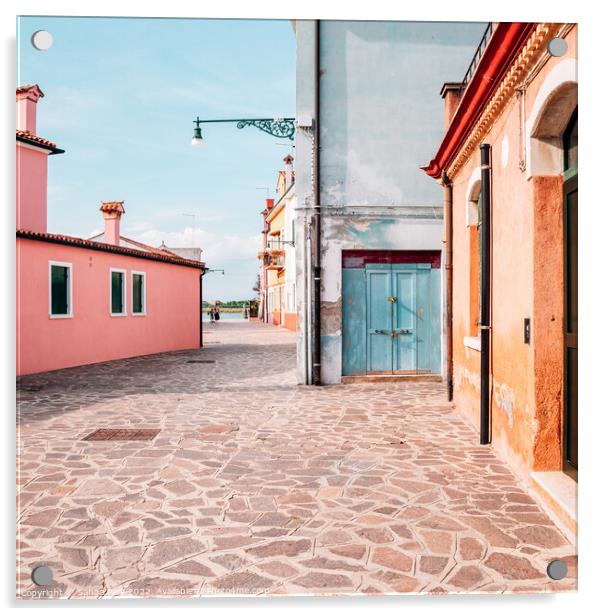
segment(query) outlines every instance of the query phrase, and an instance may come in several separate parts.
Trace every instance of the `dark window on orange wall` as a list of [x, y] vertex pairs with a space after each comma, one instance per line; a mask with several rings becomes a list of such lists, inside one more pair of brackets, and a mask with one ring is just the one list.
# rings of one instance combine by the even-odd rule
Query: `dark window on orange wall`
[[479, 322], [481, 295], [481, 278], [480, 267], [482, 251], [481, 232], [481, 200], [480, 193], [477, 204], [477, 224], [470, 225], [468, 229], [469, 235], [469, 327], [468, 336], [479, 336]]
[[478, 336], [479, 305], [479, 264], [480, 260], [479, 247], [479, 230], [477, 225], [471, 225], [468, 230], [469, 232], [469, 329], [468, 336]]
[[576, 108], [571, 118], [563, 135], [564, 163], [564, 170], [566, 171], [577, 166], [578, 162], [578, 109]]

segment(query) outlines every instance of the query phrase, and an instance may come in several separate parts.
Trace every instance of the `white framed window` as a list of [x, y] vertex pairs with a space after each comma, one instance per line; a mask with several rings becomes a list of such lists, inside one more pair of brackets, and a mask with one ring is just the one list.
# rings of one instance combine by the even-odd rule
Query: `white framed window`
[[146, 316], [146, 272], [136, 271], [131, 271], [131, 298], [132, 304], [131, 308], [133, 316]]
[[50, 318], [73, 318], [72, 293], [72, 264], [67, 262], [49, 261], [49, 314]]
[[110, 312], [111, 316], [127, 316], [126, 297], [126, 270], [122, 269], [110, 268]]

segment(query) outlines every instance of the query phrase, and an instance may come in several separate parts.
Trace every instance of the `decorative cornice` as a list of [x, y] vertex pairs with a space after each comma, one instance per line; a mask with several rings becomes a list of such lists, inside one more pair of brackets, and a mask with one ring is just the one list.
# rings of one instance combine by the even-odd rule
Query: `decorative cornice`
[[481, 143], [482, 139], [502, 113], [518, 87], [541, 57], [542, 53], [546, 52], [548, 41], [558, 35], [565, 25], [556, 23], [539, 23], [536, 27], [523, 46], [518, 56], [506, 73], [506, 75], [487, 104], [484, 110], [480, 113], [476, 123], [451, 161], [446, 171], [449, 178], [453, 179], [466, 162], [476, 147]]

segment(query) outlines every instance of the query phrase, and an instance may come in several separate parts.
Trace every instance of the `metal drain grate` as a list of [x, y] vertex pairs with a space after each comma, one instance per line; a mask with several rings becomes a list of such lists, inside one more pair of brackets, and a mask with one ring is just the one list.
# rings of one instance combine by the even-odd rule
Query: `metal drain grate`
[[147, 441], [152, 440], [157, 436], [160, 431], [159, 429], [140, 429], [136, 428], [132, 429], [128, 428], [99, 428], [86, 436], [81, 440], [88, 441]]
[[216, 363], [216, 361], [214, 360], [187, 360], [187, 362], [185, 363], [212, 364]]

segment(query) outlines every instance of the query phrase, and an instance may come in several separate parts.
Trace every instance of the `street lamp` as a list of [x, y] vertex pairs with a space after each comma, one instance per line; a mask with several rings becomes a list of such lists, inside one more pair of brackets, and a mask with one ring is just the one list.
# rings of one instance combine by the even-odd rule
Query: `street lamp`
[[194, 130], [193, 137], [190, 144], [194, 147], [198, 147], [204, 144], [203, 140], [200, 125], [200, 121], [197, 116], [196, 124], [196, 128]]
[[200, 125], [203, 123], [236, 123], [239, 130], [248, 126], [253, 126], [266, 133], [275, 137], [283, 138], [294, 139], [295, 127], [295, 118], [277, 118], [269, 119], [265, 118], [253, 119], [233, 119], [211, 120], [201, 120], [198, 116], [194, 122], [195, 126], [191, 145], [197, 147], [204, 143]]

